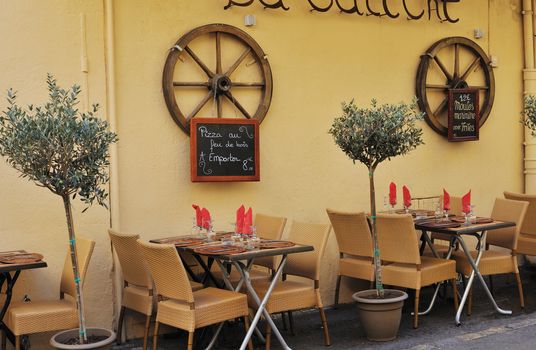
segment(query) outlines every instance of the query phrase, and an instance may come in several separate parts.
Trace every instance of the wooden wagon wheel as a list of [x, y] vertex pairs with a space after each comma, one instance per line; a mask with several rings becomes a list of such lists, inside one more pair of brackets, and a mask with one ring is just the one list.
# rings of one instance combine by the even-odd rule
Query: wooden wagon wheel
[[[215, 104], [216, 113], [218, 118], [223, 117], [222, 106], [225, 99], [244, 117], [248, 119], [256, 119], [262, 122], [270, 105], [272, 94], [272, 72], [265, 53], [252, 37], [243, 31], [233, 26], [222, 24], [209, 24], [192, 30], [181, 37], [171, 49], [167, 57], [163, 74], [163, 91], [167, 107], [173, 119], [185, 133], [190, 134], [189, 124], [192, 118], [196, 117], [203, 107], [211, 101]], [[210, 68], [205, 62], [205, 58], [198, 56], [189, 45], [201, 36], [208, 40], [213, 40], [216, 54], [215, 67]], [[206, 93], [193, 109], [185, 112], [179, 106], [179, 102], [176, 95], [176, 89], [201, 89], [206, 89]], [[203, 71], [205, 76], [197, 81], [185, 81], [181, 80], [175, 81], [174, 72], [179, 60], [184, 64], [192, 64]], [[222, 41], [225, 36], [227, 40], [237, 41], [243, 45], [244, 49], [229, 67], [223, 67], [222, 56]], [[260, 93], [258, 106], [254, 112], [248, 111], [233, 93], [238, 89], [254, 89]], [[233, 75], [241, 65], [251, 65], [255, 64], [259, 68], [261, 79], [255, 82], [233, 81]], [[191, 62], [186, 62], [186, 58], [191, 58]], [[251, 62], [242, 63], [248, 58]]]
[[493, 71], [488, 56], [475, 42], [463, 37], [450, 37], [439, 40], [431, 46], [421, 58], [416, 80], [416, 90], [419, 106], [425, 114], [425, 119], [431, 128], [440, 134], [447, 136], [448, 132], [447, 124], [448, 106], [448, 89], [465, 88], [471, 88], [479, 90], [480, 110], [480, 127], [484, 124], [487, 119], [492, 108], [495, 92], [495, 83]]

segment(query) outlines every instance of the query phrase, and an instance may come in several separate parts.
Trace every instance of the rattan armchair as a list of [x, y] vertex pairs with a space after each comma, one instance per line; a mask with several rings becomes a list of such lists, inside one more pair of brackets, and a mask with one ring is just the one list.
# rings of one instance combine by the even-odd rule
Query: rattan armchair
[[[483, 276], [489, 276], [491, 282], [491, 276], [499, 274], [513, 273], [516, 278], [519, 294], [521, 308], [524, 308], [524, 301], [522, 285], [517, 262], [517, 250], [519, 233], [521, 229], [529, 204], [528, 202], [496, 198], [491, 216], [495, 220], [515, 222], [517, 226], [493, 230], [487, 233], [486, 246], [494, 246], [508, 249], [508, 251], [489, 250], [485, 250], [482, 255], [478, 268], [480, 272]], [[465, 276], [469, 276], [472, 271], [472, 267], [463, 252], [457, 251], [452, 255], [456, 262], [456, 268], [459, 273]], [[468, 308], [467, 312], [470, 316], [472, 309], [472, 288], [469, 294]], [[475, 259], [477, 255], [477, 251], [472, 251], [471, 256]]]
[[536, 195], [521, 194], [509, 192], [503, 192], [506, 199], [525, 201], [529, 203], [526, 214], [520, 229], [517, 246], [517, 254], [536, 255]]
[[[76, 296], [76, 287], [74, 281], [70, 252], [66, 257], [60, 284], [60, 300], [38, 300], [26, 302], [13, 302], [10, 307], [3, 321], [5, 325], [15, 335], [15, 349], [20, 350], [21, 346], [21, 336], [24, 335], [75, 328], [79, 327], [79, 322], [77, 305], [75, 300]], [[94, 241], [82, 238], [78, 238], [76, 243], [79, 266], [79, 272], [82, 285], [83, 284], [91, 256], [95, 245]], [[2, 331], [2, 344], [5, 344], [5, 339], [6, 335]], [[65, 299], [65, 295], [70, 296]]]
[[457, 290], [455, 281], [457, 276], [455, 261], [431, 257], [419, 256], [418, 238], [411, 215], [387, 214], [379, 214], [377, 220], [378, 241], [382, 260], [382, 279], [384, 284], [413, 289], [415, 290], [414, 320], [414, 328], [418, 327], [420, 291], [422, 287], [448, 280], [452, 282], [455, 310], [458, 308]]
[[[302, 280], [285, 280], [276, 284], [266, 305], [266, 309], [269, 314], [312, 308], [319, 308], [324, 334], [325, 345], [330, 345], [331, 341], [329, 335], [328, 326], [319, 289], [320, 279], [320, 268], [322, 258], [331, 228], [329, 224], [320, 224], [293, 222], [288, 239], [299, 244], [310, 245], [314, 247], [314, 251], [289, 255], [284, 270], [284, 274], [306, 278]], [[263, 280], [252, 283], [260, 299], [264, 297], [271, 282]], [[271, 331], [269, 324], [266, 326], [266, 350], [270, 349]], [[248, 297], [249, 307], [258, 308], [257, 304], [252, 297]]]
[[[166, 244], [155, 244], [138, 240], [139, 245], [151, 272], [155, 285], [158, 299], [156, 319], [153, 338], [153, 349], [156, 350], [159, 324], [165, 324], [188, 332], [188, 350], [192, 350], [193, 346], [194, 333], [196, 329], [240, 317], [244, 317], [246, 332], [248, 327], [248, 312], [247, 297], [243, 294], [211, 287], [193, 291], [184, 266], [174, 246]], [[253, 350], [251, 340], [248, 347]]]
[[373, 282], [375, 277], [374, 273], [373, 256], [373, 243], [368, 220], [364, 212], [356, 213], [346, 213], [327, 209], [327, 213], [331, 222], [338, 244], [340, 257], [339, 260], [339, 269], [335, 294], [335, 306], [338, 306], [340, 289], [341, 277], [344, 276]]

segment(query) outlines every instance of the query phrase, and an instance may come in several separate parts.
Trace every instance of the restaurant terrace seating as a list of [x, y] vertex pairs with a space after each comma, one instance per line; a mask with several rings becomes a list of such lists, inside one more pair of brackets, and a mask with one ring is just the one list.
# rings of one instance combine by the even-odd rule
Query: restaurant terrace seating
[[[519, 234], [528, 206], [528, 202], [496, 198], [491, 217], [495, 220], [516, 222], [516, 226], [493, 230], [488, 232], [486, 241], [487, 245], [509, 249], [508, 251], [488, 250], [484, 251], [478, 266], [480, 273], [484, 276], [488, 276], [500, 274], [513, 273], [516, 277], [520, 300], [520, 306], [524, 309], [524, 301], [522, 285], [517, 262], [517, 247]], [[462, 251], [455, 251], [453, 257], [456, 261], [456, 268], [459, 273], [465, 276], [469, 276], [473, 269]], [[469, 295], [467, 314], [470, 315], [472, 308], [472, 288]], [[477, 255], [477, 251], [472, 251], [471, 254], [474, 260]]]
[[418, 235], [414, 228], [414, 223], [411, 215], [389, 214], [379, 214], [377, 220], [378, 243], [381, 252], [382, 264], [382, 280], [385, 285], [389, 285], [413, 289], [415, 290], [414, 320], [414, 328], [418, 328], [418, 322], [420, 291], [422, 287], [448, 280], [452, 281], [455, 311], [458, 307], [456, 284], [456, 266], [454, 261], [432, 257], [420, 256], [418, 245]]
[[519, 254], [536, 255], [536, 195], [521, 194], [509, 192], [503, 192], [506, 199], [525, 201], [529, 203], [526, 214], [520, 229], [516, 252]]
[[[297, 244], [309, 245], [314, 247], [314, 251], [289, 255], [284, 270], [284, 275], [298, 276], [304, 278], [299, 280], [293, 278], [292, 280], [285, 279], [275, 286], [266, 305], [266, 310], [271, 314], [310, 308], [319, 308], [324, 334], [325, 345], [331, 344], [327, 322], [319, 289], [320, 281], [320, 269], [322, 258], [331, 228], [328, 224], [303, 223], [294, 221], [289, 233], [288, 239]], [[270, 284], [267, 280], [254, 281], [253, 286], [259, 297], [262, 301]], [[271, 328], [267, 323], [266, 332], [266, 350], [270, 349], [271, 335]], [[248, 302], [251, 307], [256, 309], [259, 305], [248, 295]]]
[[341, 277], [344, 276], [373, 282], [375, 277], [374, 273], [373, 256], [373, 243], [368, 220], [364, 212], [354, 213], [341, 212], [330, 209], [326, 209], [336, 237], [339, 249], [339, 269], [335, 294], [335, 306], [338, 306], [340, 289]]
[[[74, 328], [78, 328], [79, 324], [77, 304], [75, 300], [76, 296], [76, 286], [74, 280], [73, 271], [70, 252], [66, 256], [60, 284], [60, 298], [57, 300], [38, 300], [30, 301], [12, 302], [8, 311], [3, 320], [4, 324], [15, 335], [15, 350], [20, 350], [21, 346], [21, 336], [30, 334], [69, 329]], [[79, 237], [76, 241], [76, 245], [81, 283], [83, 285], [95, 243], [95, 241]], [[3, 349], [5, 349], [6, 337], [5, 332], [2, 332], [2, 341]], [[70, 298], [64, 298], [67, 294]]]
[[[162, 323], [188, 332], [188, 350], [193, 350], [194, 333], [196, 329], [220, 323], [227, 320], [244, 317], [246, 332], [249, 324], [247, 298], [244, 294], [210, 287], [194, 291], [186, 271], [174, 245], [149, 243], [138, 239], [139, 245], [151, 272], [156, 288], [158, 302], [156, 319], [153, 338], [153, 348], [157, 349], [158, 326]], [[254, 350], [250, 340], [249, 349]]]

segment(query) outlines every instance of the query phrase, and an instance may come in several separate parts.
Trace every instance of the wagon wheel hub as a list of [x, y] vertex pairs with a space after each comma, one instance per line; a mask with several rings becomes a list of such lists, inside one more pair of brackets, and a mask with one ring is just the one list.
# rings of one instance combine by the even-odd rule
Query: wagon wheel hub
[[216, 74], [209, 82], [210, 84], [210, 88], [214, 93], [214, 94], [218, 96], [223, 94], [231, 89], [232, 84], [231, 80], [228, 76], [220, 74]]
[[454, 78], [450, 83], [451, 88], [454, 89], [464, 89], [468, 88], [469, 85], [468, 84], [465, 80], [458, 78]]

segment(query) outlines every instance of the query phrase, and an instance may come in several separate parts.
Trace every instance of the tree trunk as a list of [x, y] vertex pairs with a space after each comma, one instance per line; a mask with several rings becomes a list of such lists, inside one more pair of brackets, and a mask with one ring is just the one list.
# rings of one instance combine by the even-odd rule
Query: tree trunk
[[74, 280], [76, 288], [76, 300], [78, 308], [79, 324], [79, 343], [84, 345], [87, 341], [86, 328], [85, 322], [83, 298], [81, 280], [80, 276], [76, 246], [76, 238], [74, 228], [70, 199], [69, 195], [62, 195], [66, 216], [69, 235], [70, 249], [70, 253], [73, 271]]
[[381, 275], [381, 263], [380, 252], [378, 242], [378, 238], [376, 226], [376, 204], [375, 197], [374, 174], [375, 169], [371, 167], [369, 170], [370, 194], [371, 218], [371, 229], [374, 247], [374, 260], [375, 270], [376, 288], [379, 297], [384, 298], [384, 290]]

